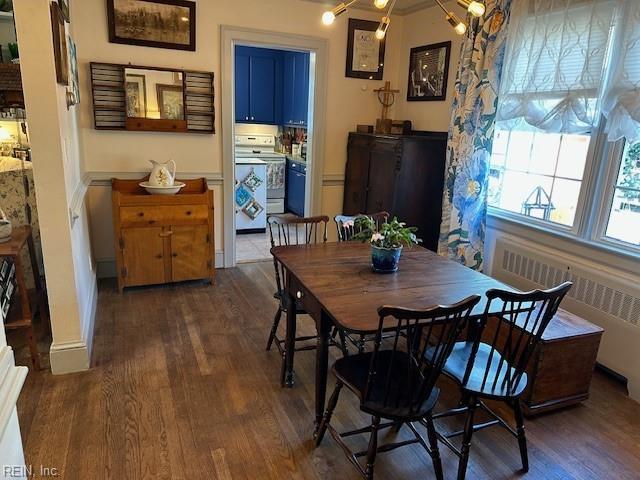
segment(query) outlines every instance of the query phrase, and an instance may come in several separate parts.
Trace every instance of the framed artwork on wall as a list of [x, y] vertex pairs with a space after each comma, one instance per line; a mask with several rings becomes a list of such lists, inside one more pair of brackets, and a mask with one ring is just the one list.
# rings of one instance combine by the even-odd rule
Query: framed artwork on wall
[[116, 43], [192, 51], [196, 51], [196, 5], [194, 1], [178, 0], [107, 0], [107, 12], [109, 32], [109, 42]]
[[183, 89], [181, 86], [156, 84], [158, 104], [161, 119], [184, 120], [183, 94]]
[[381, 40], [376, 38], [375, 33], [378, 27], [378, 22], [369, 21], [350, 18], [348, 24], [348, 34], [346, 68], [346, 77], [376, 80], [382, 80], [383, 76], [384, 66], [385, 46], [386, 38]]
[[73, 40], [70, 36], [67, 38], [68, 44], [69, 55], [70, 69], [71, 77], [70, 78], [72, 98], [72, 105], [76, 105], [80, 103], [79, 75], [78, 70], [77, 49]]
[[407, 95], [407, 101], [442, 101], [446, 99], [451, 46], [451, 41], [412, 48], [410, 52]]
[[144, 75], [134, 74], [126, 74], [125, 84], [127, 117], [142, 118], [147, 117], [146, 81], [146, 77]]
[[69, 77], [68, 73], [69, 69], [67, 43], [67, 37], [64, 22], [59, 4], [53, 1], [50, 5], [52, 26], [53, 42], [56, 76], [57, 83], [63, 85], [68, 85]]

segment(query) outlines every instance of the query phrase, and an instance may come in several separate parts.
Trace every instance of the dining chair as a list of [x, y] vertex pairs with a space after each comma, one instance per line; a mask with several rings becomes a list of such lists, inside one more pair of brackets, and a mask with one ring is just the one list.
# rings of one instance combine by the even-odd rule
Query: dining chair
[[337, 237], [339, 242], [351, 241], [354, 235], [360, 232], [362, 230], [355, 224], [355, 220], [359, 217], [366, 215], [375, 221], [378, 227], [382, 224], [387, 222], [389, 217], [389, 212], [384, 211], [368, 214], [360, 214], [351, 216], [347, 215], [337, 215], [333, 218], [337, 228]]
[[[462, 430], [449, 433], [438, 432], [438, 438], [459, 457], [459, 464], [457, 478], [461, 480], [465, 478], [473, 432], [490, 426], [500, 425], [517, 438], [522, 462], [522, 471], [527, 472], [529, 468], [524, 422], [520, 399], [527, 385], [527, 365], [546, 328], [555, 315], [562, 300], [572, 286], [572, 282], [566, 282], [554, 288], [521, 293], [496, 289], [486, 291], [487, 303], [484, 315], [479, 322], [470, 324], [467, 339], [456, 343], [443, 369], [443, 373], [453, 379], [461, 388], [461, 401], [457, 408], [432, 415], [436, 419], [466, 413], [466, 419]], [[484, 403], [483, 399], [503, 401], [513, 409], [516, 426], [515, 430]], [[474, 425], [475, 412], [479, 408], [488, 414], [491, 420]], [[450, 439], [462, 435], [461, 448], [455, 447]], [[495, 332], [491, 333], [485, 328], [488, 322], [496, 322]], [[427, 349], [427, 357], [431, 358], [435, 353]], [[426, 424], [433, 420], [427, 418]], [[489, 312], [501, 312], [496, 315]]]
[[[291, 215], [272, 215], [267, 218], [271, 247], [282, 246], [327, 243], [327, 225], [330, 218], [326, 216], [304, 217], [299, 217]], [[286, 296], [287, 269], [274, 257], [274, 263], [276, 283], [276, 291], [274, 296], [278, 301], [278, 307], [274, 317], [266, 348], [268, 352], [274, 343], [282, 356], [281, 383], [284, 386], [285, 376], [285, 350], [284, 346], [285, 340], [277, 337], [278, 329], [283, 313], [287, 314], [288, 304]], [[308, 342], [317, 339], [317, 335], [295, 337], [295, 343], [303, 346], [296, 347], [295, 351], [315, 350], [316, 345]], [[346, 343], [343, 331], [338, 331], [334, 328], [332, 335], [332, 345], [337, 345], [342, 351], [343, 355], [347, 355]], [[297, 315], [307, 313], [297, 300], [294, 306]], [[341, 339], [339, 343], [334, 340], [337, 335]]]
[[[377, 452], [386, 452], [406, 445], [418, 443], [427, 451], [432, 460], [436, 478], [442, 479], [443, 475], [435, 428], [431, 419], [431, 412], [438, 398], [439, 390], [435, 385], [443, 367], [470, 313], [481, 297], [475, 294], [456, 304], [448, 306], [436, 306], [421, 310], [389, 306], [383, 306], [378, 309], [379, 323], [372, 351], [344, 357], [336, 361], [332, 370], [338, 380], [318, 429], [315, 446], [319, 446], [327, 429], [348, 456], [350, 461], [365, 479], [373, 478]], [[361, 411], [372, 416], [371, 426], [342, 433], [338, 433], [330, 422], [343, 385], [359, 398]], [[378, 445], [378, 431], [394, 426], [398, 428], [404, 423], [410, 428], [415, 438]], [[353, 452], [343, 438], [367, 432], [371, 433], [367, 450]], [[424, 421], [427, 430], [428, 444], [413, 423]], [[432, 349], [431, 363], [426, 361], [425, 351], [428, 347]], [[393, 332], [392, 338], [382, 339], [385, 332]], [[364, 465], [359, 461], [359, 457], [367, 457]], [[381, 423], [381, 418], [389, 421]]]
[[[385, 211], [381, 211], [372, 214], [344, 215], [335, 215], [334, 220], [336, 225], [338, 242], [345, 242], [352, 241], [354, 235], [360, 233], [361, 229], [355, 222], [357, 218], [365, 215], [374, 220], [378, 229], [381, 224], [388, 222], [389, 217], [389, 213]], [[367, 343], [373, 341], [373, 337], [362, 334], [357, 336], [347, 332], [343, 334], [356, 348], [359, 353], [363, 353]]]

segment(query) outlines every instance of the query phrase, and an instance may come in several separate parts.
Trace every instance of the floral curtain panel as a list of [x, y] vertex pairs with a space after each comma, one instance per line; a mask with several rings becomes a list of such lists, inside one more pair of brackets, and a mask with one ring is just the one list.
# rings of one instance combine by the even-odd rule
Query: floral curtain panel
[[439, 253], [477, 270], [482, 270], [486, 218], [489, 163], [492, 147], [498, 95], [505, 49], [506, 29], [508, 22], [511, 0], [487, 0], [485, 16], [473, 20], [462, 47], [455, 87], [452, 116], [447, 147], [447, 159]]

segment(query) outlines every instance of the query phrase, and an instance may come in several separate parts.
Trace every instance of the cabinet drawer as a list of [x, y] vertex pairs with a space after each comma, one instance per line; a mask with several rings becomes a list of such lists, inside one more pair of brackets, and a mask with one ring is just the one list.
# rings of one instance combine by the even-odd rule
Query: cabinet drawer
[[208, 207], [205, 205], [183, 205], [161, 206], [144, 206], [120, 207], [120, 221], [124, 224], [152, 225], [159, 224], [202, 223], [208, 219]]

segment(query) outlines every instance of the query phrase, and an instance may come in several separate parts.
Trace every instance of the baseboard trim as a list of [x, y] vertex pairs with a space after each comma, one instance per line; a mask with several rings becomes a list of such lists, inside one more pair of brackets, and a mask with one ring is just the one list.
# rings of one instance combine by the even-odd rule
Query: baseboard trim
[[51, 370], [54, 375], [58, 375], [88, 370], [90, 366], [91, 355], [93, 343], [93, 336], [97, 307], [98, 292], [97, 287], [97, 280], [93, 281], [91, 293], [83, 311], [87, 313], [88, 318], [85, 318], [83, 322], [82, 339], [78, 341], [74, 341], [58, 343], [52, 343], [50, 350], [50, 360]]

